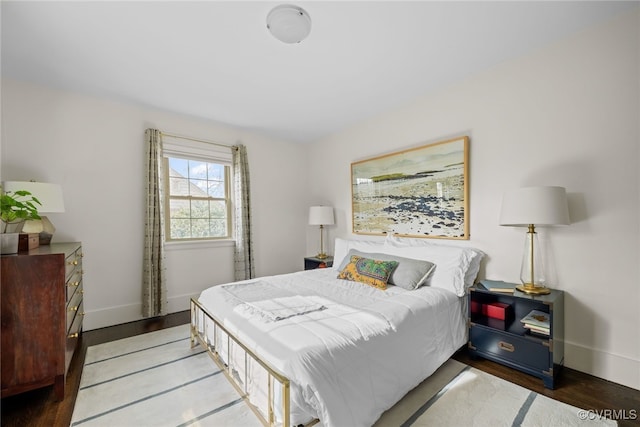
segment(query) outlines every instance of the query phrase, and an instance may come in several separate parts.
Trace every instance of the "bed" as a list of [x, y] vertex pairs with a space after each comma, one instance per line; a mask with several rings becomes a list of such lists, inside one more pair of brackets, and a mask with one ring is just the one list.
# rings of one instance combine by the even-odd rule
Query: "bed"
[[[193, 300], [191, 317], [192, 345], [199, 343], [206, 348], [263, 423], [269, 425], [370, 426], [409, 391], [429, 376], [467, 341], [465, 293], [477, 274], [483, 253], [473, 248], [437, 244], [418, 239], [403, 239], [390, 237], [381, 242], [353, 241], [336, 239], [333, 267], [260, 278], [210, 287]], [[352, 279], [337, 278], [354, 262], [364, 259], [388, 263], [393, 271], [384, 290]]]

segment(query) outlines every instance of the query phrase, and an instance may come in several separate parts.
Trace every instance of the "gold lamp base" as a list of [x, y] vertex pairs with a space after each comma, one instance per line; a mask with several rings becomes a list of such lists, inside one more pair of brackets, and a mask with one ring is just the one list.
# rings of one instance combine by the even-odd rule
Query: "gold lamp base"
[[525, 284], [516, 286], [516, 289], [527, 294], [534, 295], [543, 295], [550, 294], [550, 289], [544, 286], [538, 286], [534, 284], [528, 283]]
[[325, 259], [329, 256], [325, 253], [322, 252], [318, 254], [317, 253], [316, 258], [321, 259]]

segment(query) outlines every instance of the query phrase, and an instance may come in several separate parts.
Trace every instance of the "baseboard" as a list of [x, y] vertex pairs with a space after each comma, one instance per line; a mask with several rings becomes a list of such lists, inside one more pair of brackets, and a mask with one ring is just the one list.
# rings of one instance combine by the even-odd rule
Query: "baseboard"
[[565, 341], [565, 366], [610, 381], [638, 390], [640, 390], [640, 361], [629, 357], [611, 353], [598, 349], [591, 348], [575, 343]]
[[[128, 305], [117, 306], [93, 311], [85, 311], [85, 316], [83, 322], [83, 330], [86, 331], [126, 323], [143, 319], [142, 312], [142, 304], [130, 304]], [[174, 313], [187, 310], [190, 308], [189, 302], [192, 297], [196, 297], [200, 294], [186, 294], [168, 298], [167, 313]]]
[[168, 313], [174, 313], [182, 311], [189, 310], [190, 308], [190, 302], [191, 298], [197, 298], [201, 293], [197, 293], [193, 294], [185, 294], [175, 297], [169, 298], [168, 303]]

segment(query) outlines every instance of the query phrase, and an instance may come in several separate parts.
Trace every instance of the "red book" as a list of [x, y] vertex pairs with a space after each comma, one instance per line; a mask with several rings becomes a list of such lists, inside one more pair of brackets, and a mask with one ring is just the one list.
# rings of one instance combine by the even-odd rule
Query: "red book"
[[482, 308], [482, 304], [479, 303], [479, 302], [472, 300], [471, 303], [471, 313], [475, 314], [479, 314], [483, 312]]
[[506, 320], [510, 317], [511, 307], [509, 304], [497, 302], [486, 304], [483, 307], [483, 314], [489, 317], [501, 320]]

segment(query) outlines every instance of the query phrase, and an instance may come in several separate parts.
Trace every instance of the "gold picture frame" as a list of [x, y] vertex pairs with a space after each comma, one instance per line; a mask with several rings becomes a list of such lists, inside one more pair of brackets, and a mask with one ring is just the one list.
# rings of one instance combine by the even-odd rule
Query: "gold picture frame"
[[391, 233], [402, 236], [450, 239], [469, 239], [468, 151], [469, 141], [468, 136], [464, 136], [351, 163], [352, 213], [352, 229], [355, 234], [383, 235]]

